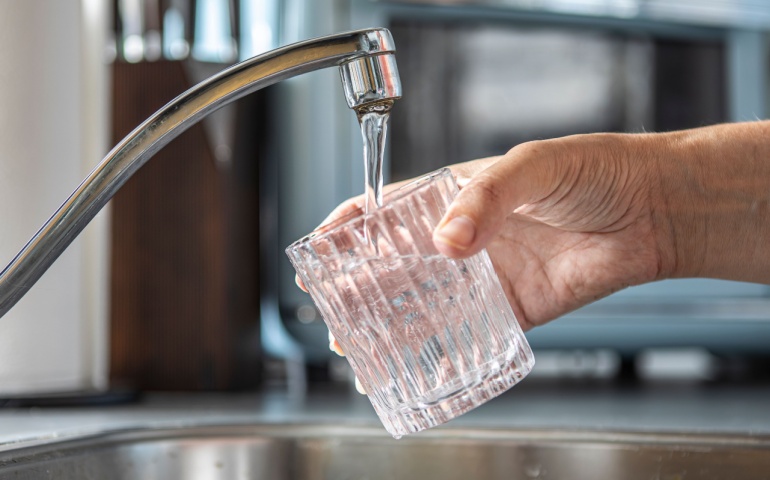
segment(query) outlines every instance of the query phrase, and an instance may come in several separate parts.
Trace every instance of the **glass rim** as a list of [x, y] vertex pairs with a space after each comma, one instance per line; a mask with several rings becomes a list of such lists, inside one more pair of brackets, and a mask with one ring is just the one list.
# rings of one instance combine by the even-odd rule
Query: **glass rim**
[[328, 223], [321, 225], [311, 232], [288, 246], [285, 250], [290, 251], [302, 245], [327, 235], [338, 229], [346, 226], [362, 219], [367, 219], [379, 214], [382, 211], [391, 207], [393, 203], [411, 194], [425, 185], [431, 183], [437, 179], [447, 176], [454, 179], [452, 172], [447, 166], [426, 174], [411, 181], [384, 195], [384, 199], [389, 200], [381, 206], [377, 208], [373, 211], [365, 214], [362, 207], [358, 207], [353, 211]]

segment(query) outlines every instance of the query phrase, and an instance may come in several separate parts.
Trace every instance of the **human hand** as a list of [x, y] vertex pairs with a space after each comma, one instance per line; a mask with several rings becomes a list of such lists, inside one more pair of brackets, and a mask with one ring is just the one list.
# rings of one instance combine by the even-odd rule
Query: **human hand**
[[[671, 277], [707, 277], [770, 283], [769, 219], [770, 163], [770, 122], [752, 122], [661, 134], [605, 134], [581, 135], [521, 144], [502, 156], [468, 162], [450, 167], [462, 189], [433, 235], [437, 250], [453, 258], [466, 258], [486, 247], [511, 305], [524, 329], [539, 325], [628, 286]], [[344, 202], [326, 221], [362, 208], [361, 197]]]
[[669, 253], [656, 224], [657, 187], [655, 159], [647, 153], [654, 135], [595, 134], [574, 136], [522, 144], [502, 156], [470, 162], [452, 167], [461, 190], [434, 233], [434, 242], [439, 252], [454, 258], [467, 258], [486, 247], [506, 294], [522, 327], [526, 330], [554, 319], [621, 289], [665, 277]]
[[[466, 218], [468, 223], [494, 228], [498, 227], [498, 232], [489, 232], [489, 240], [486, 245], [509, 300], [524, 328], [528, 328], [548, 315], [552, 318], [572, 308], [573, 292], [562, 285], [573, 281], [560, 277], [558, 286], [548, 285], [546, 290], [543, 283], [552, 274], [565, 276], [573, 273], [567, 270], [547, 270], [555, 265], [548, 263], [557, 256], [570, 255], [578, 261], [566, 259], [567, 265], [581, 262], [580, 256], [592, 241], [583, 234], [568, 230], [576, 227], [611, 232], [612, 224], [623, 220], [603, 212], [574, 212], [577, 221], [564, 216], [553, 219], [530, 218], [523, 214], [512, 213], [516, 207], [502, 204], [494, 206], [488, 204], [478, 210], [481, 214]], [[560, 144], [559, 149], [538, 145], [536, 149], [515, 148], [505, 156], [479, 160], [450, 167], [461, 188], [461, 192], [449, 211], [450, 215], [465, 204], [466, 212], [468, 201], [477, 197], [464, 195], [469, 192], [474, 193], [480, 179], [487, 178], [499, 182], [502, 188], [517, 187], [516, 182], [510, 180], [510, 172], [493, 173], [495, 169], [517, 161], [531, 162], [537, 168], [524, 174], [543, 177], [550, 173], [566, 175], [566, 179], [550, 179], [551, 184], [539, 185], [530, 178], [529, 187], [547, 190], [541, 193], [536, 191], [531, 195], [545, 198], [551, 194], [550, 185], [568, 190], [565, 194], [555, 192], [563, 199], [597, 211], [606, 205], [596, 203], [605, 199], [612, 202], [611, 195], [633, 197], [633, 192], [619, 191], [617, 179], [601, 173], [612, 169], [615, 159], [605, 154], [606, 147], [593, 146], [594, 151], [586, 153], [587, 160], [562, 158], [562, 150], [573, 151]], [[443, 253], [456, 257], [469, 256], [484, 247], [483, 242], [476, 245], [459, 245], [464, 239], [455, 228], [455, 238], [446, 238], [439, 229], [436, 233], [436, 246]], [[553, 167], [562, 161], [585, 162], [581, 167], [587, 172], [594, 170], [593, 161], [599, 166], [598, 175], [579, 178], [566, 169], [560, 171]], [[342, 204], [325, 220], [323, 225], [362, 207], [363, 199], [358, 197]], [[636, 182], [630, 176], [641, 176], [642, 170], [634, 172], [617, 167], [614, 172], [625, 175], [622, 179], [640, 189], [647, 188], [647, 181]], [[343, 354], [337, 342], [330, 337], [330, 348], [337, 353]], [[615, 214], [619, 217], [639, 215], [627, 209], [623, 212]], [[594, 215], [593, 224], [579, 225], [589, 215]], [[605, 245], [594, 241], [593, 250], [603, 249]], [[629, 242], [621, 238], [616, 244], [626, 248]], [[584, 303], [599, 297], [599, 293], [592, 293]], [[598, 252], [592, 255], [601, 261], [605, 252]], [[554, 201], [555, 207], [570, 213], [572, 209], [561, 207]], [[537, 214], [534, 201], [530, 206], [533, 215]], [[630, 236], [635, 239], [641, 235], [635, 230]], [[523, 288], [524, 295], [518, 296], [517, 288]], [[539, 316], [533, 319], [529, 311], [535, 311]], [[613, 267], [617, 260], [609, 259], [608, 263]], [[535, 280], [527, 285], [524, 277]], [[570, 189], [575, 197], [567, 198]], [[538, 168], [551, 169], [543, 173]], [[620, 280], [631, 284], [631, 279]], [[609, 279], [608, 284], [619, 280]], [[584, 192], [594, 193], [593, 197]]]
[[461, 190], [433, 235], [438, 250], [451, 257], [465, 258], [486, 247], [511, 304], [524, 330], [542, 324], [628, 286], [668, 278], [698, 277], [770, 283], [770, 121], [719, 125], [662, 134], [603, 134], [579, 135], [518, 145], [502, 157], [471, 162], [453, 168]]

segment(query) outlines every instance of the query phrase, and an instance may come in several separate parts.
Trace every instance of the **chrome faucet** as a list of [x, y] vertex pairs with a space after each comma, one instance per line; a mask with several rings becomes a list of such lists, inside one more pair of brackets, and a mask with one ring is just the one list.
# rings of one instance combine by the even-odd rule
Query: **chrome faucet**
[[5, 315], [32, 286], [130, 177], [155, 153], [188, 128], [216, 110], [248, 94], [288, 78], [327, 67], [339, 66], [347, 105], [359, 114], [368, 109], [387, 110], [401, 94], [401, 86], [395, 59], [395, 46], [390, 32], [385, 29], [367, 29], [328, 36], [296, 43], [259, 55], [229, 68], [191, 88], [173, 100], [145, 121], [113, 148], [0, 274], [0, 316]]

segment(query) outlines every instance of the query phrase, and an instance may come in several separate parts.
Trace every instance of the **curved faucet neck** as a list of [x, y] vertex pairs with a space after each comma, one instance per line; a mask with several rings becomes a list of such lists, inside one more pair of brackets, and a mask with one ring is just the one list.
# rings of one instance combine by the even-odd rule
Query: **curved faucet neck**
[[156, 152], [191, 126], [218, 109], [248, 94], [291, 77], [327, 67], [339, 66], [348, 105], [354, 109], [399, 98], [402, 92], [394, 55], [395, 47], [390, 31], [384, 29], [366, 29], [318, 38], [289, 45], [252, 58], [227, 69], [184, 92], [145, 121], [113, 148], [0, 274], [0, 317], [8, 312], [24, 295], [131, 176]]

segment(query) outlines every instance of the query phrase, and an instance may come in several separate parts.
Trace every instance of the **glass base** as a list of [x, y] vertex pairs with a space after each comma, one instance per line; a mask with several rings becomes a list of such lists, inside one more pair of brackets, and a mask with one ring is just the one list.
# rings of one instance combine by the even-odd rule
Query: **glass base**
[[[443, 389], [451, 391], [435, 400], [422, 402], [411, 402], [412, 406], [404, 406], [397, 410], [375, 409], [387, 431], [397, 440], [404, 435], [417, 432], [440, 425], [469, 411], [498, 396], [515, 385], [531, 371], [534, 365], [534, 356], [521, 354], [519, 346], [514, 349], [518, 352], [511, 357], [511, 352], [504, 353], [475, 372], [471, 372], [454, 383], [458, 388], [452, 388], [445, 385]], [[488, 368], [496, 363], [501, 366], [497, 368]]]

